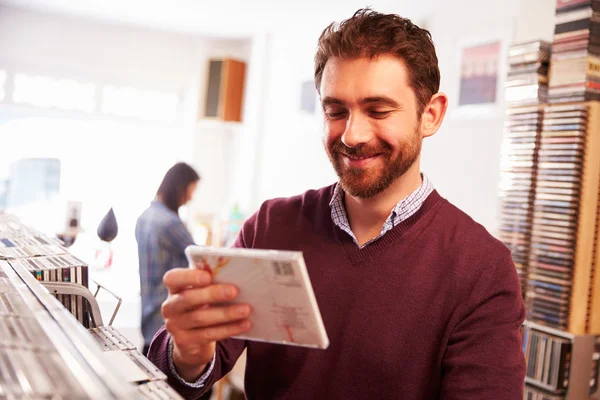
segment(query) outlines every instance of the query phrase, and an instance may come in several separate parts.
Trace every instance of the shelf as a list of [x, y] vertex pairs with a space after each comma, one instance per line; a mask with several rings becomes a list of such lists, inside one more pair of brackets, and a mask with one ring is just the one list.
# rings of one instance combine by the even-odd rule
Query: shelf
[[[57, 243], [45, 248], [34, 242], [48, 242], [51, 238], [46, 238], [34, 230], [21, 224], [14, 216], [8, 216], [0, 212], [0, 239], [5, 239], [0, 245], [0, 280], [0, 398], [21, 399], [31, 399], [35, 398], [108, 400], [153, 399], [178, 400], [183, 399], [166, 382], [167, 377], [136, 349], [134, 345], [112, 326], [103, 326], [95, 297], [87, 288], [87, 280], [84, 271], [88, 268], [79, 260], [69, 268], [59, 265], [52, 266], [46, 262], [50, 255], [54, 262], [69, 259], [68, 251]], [[64, 282], [59, 277], [58, 271], [73, 269], [69, 277], [77, 276], [76, 280]], [[93, 324], [89, 331], [83, 324]], [[68, 309], [65, 304], [79, 306]], [[58, 301], [67, 297], [69, 301]]]

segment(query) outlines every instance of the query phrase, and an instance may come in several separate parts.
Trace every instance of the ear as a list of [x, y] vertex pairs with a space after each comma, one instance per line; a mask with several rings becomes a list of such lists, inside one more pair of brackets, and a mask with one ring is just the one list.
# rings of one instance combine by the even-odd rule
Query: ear
[[422, 114], [420, 127], [422, 136], [427, 137], [431, 136], [437, 132], [443, 121], [448, 105], [448, 96], [444, 93], [438, 92], [432, 96], [431, 100], [426, 106]]

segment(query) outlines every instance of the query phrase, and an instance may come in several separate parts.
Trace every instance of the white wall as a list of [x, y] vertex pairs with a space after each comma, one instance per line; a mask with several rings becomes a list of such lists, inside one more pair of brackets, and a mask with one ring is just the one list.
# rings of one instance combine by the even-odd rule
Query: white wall
[[313, 59], [317, 41], [320, 31], [305, 25], [299, 33], [292, 30], [274, 33], [271, 43], [271, 53], [267, 91], [265, 121], [259, 168], [261, 172], [258, 184], [258, 199], [263, 200], [271, 197], [295, 195], [309, 189], [329, 184], [336, 179], [322, 146], [322, 130], [321, 119], [317, 104], [313, 115], [300, 112], [301, 83], [313, 80]]
[[266, 33], [258, 33], [252, 38], [246, 75], [246, 83], [243, 110], [243, 129], [237, 131], [232, 144], [233, 153], [230, 165], [232, 170], [230, 190], [227, 200], [228, 206], [237, 203], [242, 210], [253, 210], [257, 201], [257, 187], [259, 180], [259, 164], [262, 157], [262, 145], [263, 135], [269, 114], [266, 106], [267, 94], [270, 72], [269, 64], [272, 46], [271, 35]]
[[[238, 175], [252, 171], [252, 159], [244, 164], [246, 168], [238, 167], [240, 156], [240, 142], [246, 142], [253, 137], [252, 122], [253, 118], [243, 115], [243, 123], [224, 123], [212, 120], [204, 120], [201, 115], [205, 105], [206, 85], [208, 78], [208, 62], [206, 58], [199, 67], [200, 74], [198, 78], [200, 82], [194, 85], [195, 99], [192, 104], [195, 109], [190, 111], [194, 117], [190, 120], [190, 128], [194, 135], [191, 161], [201, 176], [201, 181], [191, 206], [192, 213], [212, 214], [221, 212], [226, 209], [230, 201], [231, 194], [239, 185], [235, 185]], [[211, 58], [233, 58], [247, 63], [246, 81], [243, 104], [245, 108], [258, 102], [252, 101], [260, 91], [261, 80], [260, 76], [256, 76], [252, 67], [253, 48], [256, 40], [245, 40], [233, 42], [215, 41], [211, 43], [210, 49], [207, 55]], [[252, 153], [253, 140], [247, 149]], [[253, 111], [252, 116], [257, 115]], [[250, 198], [247, 194], [244, 198]]]
[[0, 8], [0, 59], [2, 63], [31, 68], [38, 72], [42, 69], [55, 74], [86, 79], [101, 79], [108, 82], [158, 89], [171, 89], [180, 90], [189, 83], [190, 76], [196, 73], [199, 58], [203, 56], [199, 41], [187, 36], [100, 23], [61, 16], [41, 14], [5, 8]]
[[541, 39], [549, 42], [553, 42], [554, 26], [556, 4], [556, 0], [520, 0], [519, 16], [516, 27], [515, 34], [515, 41], [522, 42]]
[[[72, 17], [45, 14], [0, 7], [0, 69], [76, 79], [86, 82], [120, 85], [177, 93], [180, 97], [182, 113], [178, 122], [168, 128], [169, 134], [162, 145], [167, 160], [177, 159], [191, 162], [206, 179], [198, 204], [199, 209], [212, 209], [215, 202], [226, 201], [230, 182], [218, 178], [222, 168], [215, 167], [214, 157], [219, 151], [211, 152], [210, 147], [219, 147], [220, 142], [204, 143], [198, 140], [205, 134], [209, 141], [211, 135], [221, 136], [213, 127], [197, 126], [198, 113], [205, 101], [203, 94], [207, 81], [208, 57], [235, 57], [246, 61], [250, 54], [250, 42], [246, 40], [225, 40], [188, 34], [169, 33]], [[53, 116], [47, 111], [0, 106], [3, 119], [24, 115]], [[144, 143], [137, 142], [143, 152]], [[137, 149], [131, 149], [133, 159]], [[210, 196], [211, 192], [224, 195]], [[55, 113], [58, 117], [66, 115]], [[178, 146], [169, 146], [171, 142]]]

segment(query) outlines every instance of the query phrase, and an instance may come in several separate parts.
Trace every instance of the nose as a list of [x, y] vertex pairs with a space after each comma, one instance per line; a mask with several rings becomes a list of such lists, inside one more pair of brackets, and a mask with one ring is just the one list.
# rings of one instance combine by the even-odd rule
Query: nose
[[370, 125], [367, 119], [358, 113], [354, 113], [347, 119], [345, 130], [341, 138], [342, 142], [347, 146], [351, 148], [371, 141], [373, 136]]

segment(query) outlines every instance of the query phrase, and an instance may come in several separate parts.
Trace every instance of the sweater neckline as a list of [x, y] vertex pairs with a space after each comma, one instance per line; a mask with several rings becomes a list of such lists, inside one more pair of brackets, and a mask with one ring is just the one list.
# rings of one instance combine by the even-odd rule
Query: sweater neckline
[[423, 203], [417, 212], [405, 220], [401, 222], [378, 239], [362, 248], [357, 245], [349, 235], [332, 222], [334, 228], [335, 234], [343, 247], [352, 264], [361, 264], [379, 254], [404, 235], [412, 227], [432, 210], [440, 205], [443, 199], [435, 189]]

